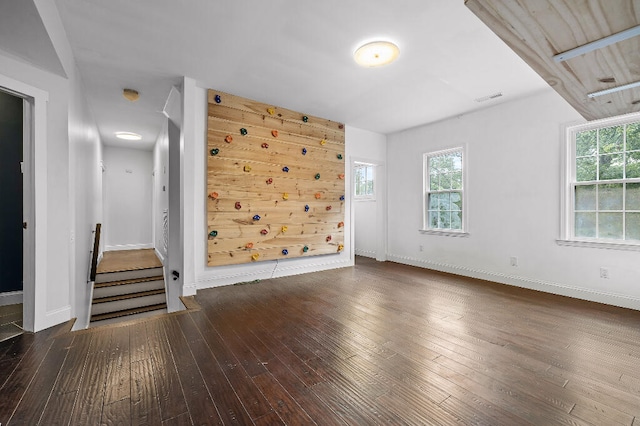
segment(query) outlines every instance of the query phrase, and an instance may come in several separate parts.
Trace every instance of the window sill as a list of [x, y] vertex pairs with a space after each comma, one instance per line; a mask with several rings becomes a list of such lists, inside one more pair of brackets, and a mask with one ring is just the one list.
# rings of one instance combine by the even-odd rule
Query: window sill
[[359, 202], [376, 201], [376, 198], [374, 197], [354, 197], [353, 200]]
[[625, 250], [630, 251], [640, 251], [640, 244], [619, 243], [613, 242], [604, 242], [588, 240], [571, 240], [559, 239], [555, 241], [559, 246], [579, 247], [583, 247], [603, 249]]
[[420, 234], [433, 235], [445, 236], [454, 237], [467, 237], [470, 235], [468, 232], [460, 231], [445, 230], [423, 229], [419, 229]]

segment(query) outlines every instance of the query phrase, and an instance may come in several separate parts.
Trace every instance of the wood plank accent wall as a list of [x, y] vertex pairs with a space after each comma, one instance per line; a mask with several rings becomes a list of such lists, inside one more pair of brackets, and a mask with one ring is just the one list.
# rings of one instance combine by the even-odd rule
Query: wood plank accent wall
[[217, 266], [336, 253], [344, 248], [345, 136], [343, 124], [239, 97], [216, 90], [208, 90], [207, 203], [208, 237], [208, 266]]

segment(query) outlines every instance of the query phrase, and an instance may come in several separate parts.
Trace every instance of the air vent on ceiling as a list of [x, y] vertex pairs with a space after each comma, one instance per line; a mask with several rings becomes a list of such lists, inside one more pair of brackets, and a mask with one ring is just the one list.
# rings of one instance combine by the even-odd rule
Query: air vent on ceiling
[[475, 99], [476, 102], [481, 103], [486, 101], [495, 99], [503, 96], [503, 94], [502, 92], [498, 92], [493, 94]]

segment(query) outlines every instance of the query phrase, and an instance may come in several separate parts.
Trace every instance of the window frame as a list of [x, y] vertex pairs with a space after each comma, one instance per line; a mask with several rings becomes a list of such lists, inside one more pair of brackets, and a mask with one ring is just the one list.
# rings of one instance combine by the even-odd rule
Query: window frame
[[[575, 187], [579, 186], [611, 184], [623, 184], [623, 207], [620, 211], [623, 215], [623, 234], [625, 223], [624, 215], [627, 211], [625, 203], [626, 183], [640, 183], [640, 178], [626, 178], [618, 179], [577, 182], [576, 175], [576, 135], [582, 132], [640, 122], [640, 113], [633, 113], [582, 123], [574, 123], [562, 125], [562, 134], [563, 154], [562, 162], [564, 170], [562, 188], [562, 200], [560, 237], [557, 241], [558, 245], [569, 246], [578, 246], [598, 248], [640, 251], [640, 240], [613, 239], [593, 237], [580, 237], [575, 235], [575, 204], [576, 200]], [[596, 213], [601, 211], [596, 204]], [[627, 151], [623, 149], [625, 156]]]
[[[458, 237], [465, 237], [469, 235], [468, 228], [469, 206], [467, 194], [468, 192], [467, 187], [468, 165], [466, 144], [461, 146], [423, 153], [423, 157], [422, 166], [423, 170], [422, 205], [422, 226], [419, 230], [420, 233], [425, 234]], [[461, 230], [451, 229], [429, 228], [429, 214], [428, 201], [430, 192], [430, 187], [429, 158], [459, 152], [462, 156], [461, 162], [462, 180], [462, 186], [459, 191], [461, 195], [462, 207]]]
[[[354, 200], [361, 201], [376, 201], [376, 164], [369, 163], [360, 161], [354, 161], [353, 174], [353, 192]], [[357, 181], [356, 183], [357, 169], [360, 168], [370, 168], [371, 170], [372, 193], [370, 194], [358, 195], [357, 190]]]

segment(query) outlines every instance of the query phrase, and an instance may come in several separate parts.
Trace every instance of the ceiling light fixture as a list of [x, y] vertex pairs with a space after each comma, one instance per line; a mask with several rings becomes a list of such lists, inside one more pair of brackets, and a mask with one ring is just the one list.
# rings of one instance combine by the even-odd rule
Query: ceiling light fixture
[[128, 100], [132, 102], [134, 102], [138, 100], [140, 96], [138, 91], [137, 91], [133, 89], [126, 88], [124, 89], [123, 90], [123, 96]]
[[377, 67], [389, 64], [396, 60], [400, 54], [398, 46], [391, 42], [387, 41], [373, 41], [360, 46], [354, 53], [354, 60], [360, 65], [364, 67]]
[[630, 89], [637, 87], [640, 87], [640, 80], [635, 82], [631, 83], [620, 86], [615, 87], [594, 92], [588, 93], [587, 96], [591, 98], [613, 93]]
[[115, 136], [120, 139], [127, 140], [135, 141], [143, 139], [141, 138], [143, 137], [139, 134], [131, 132], [115, 132]]

